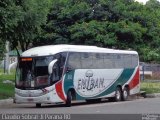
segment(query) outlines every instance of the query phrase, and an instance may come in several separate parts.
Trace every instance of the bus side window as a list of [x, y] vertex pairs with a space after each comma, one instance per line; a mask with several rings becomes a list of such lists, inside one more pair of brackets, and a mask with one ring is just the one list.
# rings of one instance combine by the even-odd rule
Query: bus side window
[[109, 53], [108, 54], [104, 54], [104, 68], [109, 69], [113, 68], [114, 64], [113, 59], [113, 55]]
[[64, 66], [66, 58], [66, 53], [59, 53], [61, 54], [56, 54], [55, 57], [57, 60], [57, 61], [54, 65], [52, 69], [54, 70], [52, 70], [51, 79], [54, 84], [55, 82], [60, 80], [62, 76]]
[[63, 71], [65, 67], [64, 67], [66, 60], [67, 53], [65, 51], [64, 53], [60, 53], [61, 57], [60, 55], [60, 75], [62, 78]]
[[93, 67], [93, 57], [92, 53], [81, 53], [82, 69], [92, 69]]
[[67, 64], [67, 69], [73, 70], [76, 69], [80, 69], [81, 67], [80, 53], [71, 53], [70, 52], [69, 57]]
[[123, 68], [124, 66], [123, 58], [123, 54], [116, 54], [114, 61], [115, 61], [115, 68]]
[[132, 55], [127, 54], [125, 55], [124, 56], [124, 67], [127, 68], [132, 68]]
[[59, 69], [59, 67], [58, 62], [56, 62], [53, 67], [52, 70], [53, 68], [52, 72], [51, 79], [53, 83], [58, 82], [56, 81], [60, 80]]
[[102, 53], [93, 53], [93, 69], [103, 69], [104, 68], [103, 57], [104, 57]]
[[138, 66], [138, 55], [132, 55], [132, 66], [134, 67]]

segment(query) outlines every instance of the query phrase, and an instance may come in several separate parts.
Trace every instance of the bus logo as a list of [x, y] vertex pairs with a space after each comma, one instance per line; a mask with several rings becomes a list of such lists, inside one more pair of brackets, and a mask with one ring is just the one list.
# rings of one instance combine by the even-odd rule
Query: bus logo
[[[106, 82], [104, 76], [100, 76], [98, 72], [97, 74], [97, 70], [87, 70], [86, 73], [85, 71], [83, 75], [81, 71], [81, 74], [77, 74], [75, 79], [74, 80], [74, 85], [76, 89], [77, 93], [78, 93], [82, 96], [87, 97], [91, 97], [96, 95], [103, 91], [106, 87]], [[82, 70], [78, 70], [76, 72], [80, 71]]]
[[87, 75], [85, 76], [89, 78], [93, 76], [93, 72], [90, 70], [88, 70], [85, 75]]

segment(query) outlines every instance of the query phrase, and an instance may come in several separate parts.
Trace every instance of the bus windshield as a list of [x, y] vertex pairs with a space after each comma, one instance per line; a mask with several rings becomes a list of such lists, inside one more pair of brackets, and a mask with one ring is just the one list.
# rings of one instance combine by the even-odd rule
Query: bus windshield
[[48, 67], [49, 63], [55, 59], [55, 57], [53, 56], [45, 56], [43, 57], [37, 57], [23, 58], [25, 57], [20, 58], [18, 68], [17, 66], [16, 79], [16, 86], [17, 88], [28, 89], [32, 89], [44, 87], [48, 86], [53, 83], [50, 82], [52, 82], [50, 78], [51, 74], [50, 76], [48, 72]]

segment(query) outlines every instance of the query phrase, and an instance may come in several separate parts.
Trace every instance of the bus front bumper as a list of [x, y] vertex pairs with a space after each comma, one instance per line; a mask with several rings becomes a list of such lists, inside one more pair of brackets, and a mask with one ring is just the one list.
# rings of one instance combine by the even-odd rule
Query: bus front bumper
[[[24, 94], [20, 95], [22, 94], [19, 94], [15, 93], [14, 103], [20, 104], [21, 103], [54, 103], [65, 102], [61, 99], [60, 99], [56, 92], [57, 91], [51, 91], [42, 95], [35, 96], [31, 95], [33, 96], [26, 95], [28, 96], [24, 96]], [[21, 91], [20, 89], [19, 91]]]

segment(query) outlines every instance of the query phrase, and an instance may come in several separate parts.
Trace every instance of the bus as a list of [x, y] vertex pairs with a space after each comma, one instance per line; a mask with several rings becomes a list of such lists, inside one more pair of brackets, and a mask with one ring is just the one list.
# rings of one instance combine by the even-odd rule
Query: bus
[[84, 100], [87, 102], [91, 102], [100, 101], [101, 99], [105, 99], [117, 101], [123, 101], [127, 100], [130, 95], [138, 94], [140, 91], [139, 66], [139, 57], [137, 51], [125, 50], [118, 50], [105, 48], [101, 48], [96, 46], [70, 45], [46, 45], [48, 46], [43, 46], [32, 48], [22, 53], [18, 60], [16, 74], [15, 91], [15, 95], [14, 102], [18, 104], [21, 103], [31, 103], [36, 104], [36, 107], [41, 107], [41, 104], [63, 103], [70, 108], [74, 100]]

